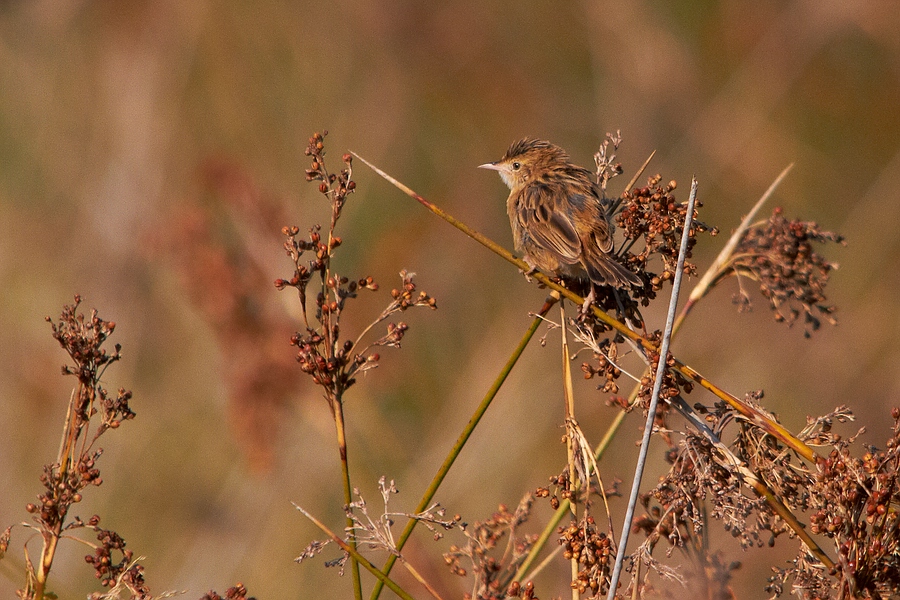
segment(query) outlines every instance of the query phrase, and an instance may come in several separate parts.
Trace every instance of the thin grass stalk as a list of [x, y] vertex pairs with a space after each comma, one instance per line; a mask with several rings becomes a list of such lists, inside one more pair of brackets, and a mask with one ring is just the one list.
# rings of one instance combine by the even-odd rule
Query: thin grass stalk
[[[416, 514], [423, 512], [429, 507], [435, 494], [469, 438], [499, 391], [512, 369], [531, 340], [548, 312], [558, 300], [552, 297], [548, 297], [510, 357], [478, 406], [434, 477], [415, 510]], [[417, 519], [410, 519], [398, 539], [396, 545], [396, 551], [400, 552], [417, 524]], [[392, 554], [385, 563], [383, 570], [384, 575], [389, 574], [397, 559], [397, 555]], [[373, 589], [370, 599], [377, 600], [385, 584], [379, 580]]]
[[[576, 479], [575, 452], [574, 446], [575, 442], [572, 428], [575, 421], [575, 404], [570, 359], [565, 312], [565, 303], [561, 300], [560, 305], [562, 359], [565, 408], [566, 438], [567, 458], [570, 494], [577, 494], [577, 490], [580, 484]], [[570, 560], [571, 580], [575, 582], [579, 569], [579, 559], [574, 554]], [[570, 509], [573, 519], [577, 519], [577, 503], [569, 502]], [[571, 591], [573, 600], [579, 600], [580, 593], [574, 587]]]
[[334, 533], [324, 524], [307, 511], [298, 505], [294, 504], [297, 509], [346, 552], [350, 555], [352, 560], [361, 565], [374, 575], [382, 585], [386, 585], [390, 589], [399, 597], [404, 600], [414, 600], [414, 598], [375, 566], [358, 552], [355, 546], [351, 546]]
[[[60, 481], [64, 480], [75, 462], [75, 449], [80, 432], [77, 425], [76, 404], [83, 397], [84, 384], [82, 383], [71, 393], [57, 460], [60, 472]], [[65, 520], [65, 515], [62, 515], [51, 531], [42, 531], [42, 546], [39, 567], [34, 573], [34, 599], [43, 600], [46, 587]], [[90, 405], [87, 410], [89, 415]]]
[[608, 595], [608, 600], [613, 600], [616, 594], [636, 504], [655, 420], [663, 380], [665, 373], [669, 347], [677, 309], [678, 298], [683, 277], [685, 259], [693, 216], [698, 184], [697, 179], [693, 178], [691, 187], [680, 248], [667, 317], [660, 348], [657, 369], [642, 442], [634, 477], [632, 489], [624, 520], [622, 532], [616, 554], [616, 562], [611, 577]]

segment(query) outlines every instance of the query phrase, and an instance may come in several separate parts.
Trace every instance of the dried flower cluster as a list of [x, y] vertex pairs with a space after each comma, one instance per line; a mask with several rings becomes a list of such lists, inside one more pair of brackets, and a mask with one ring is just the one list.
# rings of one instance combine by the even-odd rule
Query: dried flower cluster
[[[807, 600], [823, 598], [893, 598], [900, 589], [900, 518], [895, 507], [900, 506], [900, 409], [893, 409], [894, 431], [884, 450], [866, 446], [860, 456], [854, 452], [858, 434], [845, 439], [832, 431], [833, 423], [853, 420], [846, 407], [840, 407], [828, 415], [812, 420], [800, 437], [811, 443], [826, 443], [834, 446], [827, 458], [816, 465], [801, 462], [769, 435], [732, 412], [726, 405], [718, 404], [710, 409], [702, 409], [718, 434], [728, 423], [737, 423], [740, 427], [727, 455], [705, 437], [685, 433], [681, 442], [668, 453], [673, 466], [658, 485], [641, 498], [646, 512], [634, 521], [634, 528], [648, 536], [643, 548], [649, 555], [658, 542], [667, 540], [670, 550], [679, 548], [703, 568], [694, 570], [720, 573], [718, 585], [728, 581], [728, 573], [739, 565], [716, 562], [701, 542], [710, 517], [721, 522], [743, 547], [773, 545], [784, 532], [793, 535], [787, 524], [764, 499], [746, 488], [739, 463], [757, 475], [794, 514], [808, 513], [810, 533], [832, 539], [834, 566], [830, 571], [803, 546], [789, 568], [776, 568], [765, 589], [775, 597], [789, 591]], [[748, 395], [744, 402], [758, 407], [761, 392]], [[722, 567], [710, 571], [713, 562]]]
[[[524, 598], [534, 598], [533, 586], [523, 586], [513, 580], [518, 567], [526, 557], [536, 539], [537, 535], [520, 535], [518, 529], [528, 520], [533, 502], [532, 494], [527, 494], [513, 512], [504, 504], [487, 520], [476, 522], [470, 527], [463, 527], [467, 543], [461, 547], [452, 544], [443, 558], [453, 574], [466, 577], [469, 571], [461, 565], [464, 559], [469, 562], [474, 581], [472, 592], [467, 592], [463, 597], [469, 600], [501, 600], [510, 595], [528, 593], [533, 595]], [[505, 550], [498, 559], [492, 551], [499, 547]]]
[[[325, 388], [330, 401], [340, 398], [344, 391], [355, 383], [357, 375], [377, 366], [380, 354], [368, 351], [374, 346], [398, 347], [408, 327], [405, 323], [389, 323], [386, 334], [364, 349], [358, 347], [363, 336], [375, 325], [411, 307], [436, 308], [436, 301], [424, 292], [417, 292], [412, 273], [401, 271], [402, 287], [391, 291], [392, 300], [378, 318], [355, 340], [341, 338], [340, 318], [348, 299], [356, 298], [360, 290], [378, 290], [378, 285], [371, 276], [352, 280], [334, 273], [331, 262], [334, 252], [343, 241], [333, 233], [347, 198], [357, 188], [352, 178], [352, 155], [343, 155], [344, 168], [337, 174], [331, 174], [326, 168], [324, 142], [325, 133], [314, 133], [305, 154], [312, 157], [311, 166], [306, 172], [307, 181], [319, 181], [319, 190], [329, 202], [332, 208], [330, 228], [324, 236], [319, 225], [310, 229], [308, 239], [299, 239], [299, 227], [284, 227], [283, 232], [287, 239], [283, 247], [296, 268], [289, 280], [279, 279], [274, 282], [279, 290], [293, 286], [298, 292], [307, 329], [292, 336], [291, 343], [298, 348], [297, 359], [303, 372], [311, 376], [315, 383]], [[311, 324], [306, 307], [308, 285], [317, 277], [322, 287], [315, 296], [315, 317], [319, 324], [316, 328]]]
[[[621, 174], [623, 170], [621, 163], [617, 162], [615, 153], [622, 141], [621, 133], [618, 129], [615, 135], [607, 133], [605, 138], [600, 147], [594, 156], [596, 168], [596, 179], [602, 190], [605, 192], [608, 182], [613, 178]], [[612, 151], [609, 150], [612, 145]]]
[[[94, 309], [88, 317], [77, 311], [82, 299], [76, 295], [74, 303], [64, 307], [59, 321], [55, 323], [48, 317], [54, 337], [73, 361], [73, 365], [63, 366], [62, 373], [77, 377], [77, 386], [70, 398], [60, 452], [56, 462], [45, 465], [40, 479], [45, 491], [38, 496], [38, 503], [28, 503], [26, 509], [32, 516], [33, 522], [23, 525], [38, 532], [43, 542], [40, 561], [27, 561], [26, 587], [17, 593], [23, 599], [41, 598], [47, 591], [45, 587], [59, 540], [77, 529], [88, 527], [96, 531], [100, 545], [85, 543], [95, 548], [95, 554], [86, 556], [86, 562], [94, 566], [102, 585], [110, 589], [123, 584], [133, 592], [133, 598], [149, 598], [149, 593], [143, 582], [142, 567], [132, 561], [131, 551], [125, 549], [125, 541], [115, 532], [99, 528], [99, 517], [93, 516], [86, 525], [79, 517], [67, 518], [73, 505], [81, 501], [84, 489], [89, 486], [99, 486], [103, 482], [96, 464], [103, 451], [94, 444], [105, 433], [136, 417], [130, 406], [131, 392], [121, 389], [113, 398], [100, 383], [106, 369], [120, 359], [120, 346], [116, 344], [112, 353], [103, 346], [115, 328], [115, 322], [102, 320]], [[7, 551], [11, 533], [11, 526], [0, 537], [0, 558]], [[124, 557], [116, 563], [112, 557], [115, 551]]]
[[786, 582], [793, 580], [793, 591], [802, 593], [804, 598], [824, 597], [861, 598], [894, 598], [900, 590], [900, 448], [900, 407], [890, 411], [894, 421], [893, 432], [882, 450], [869, 446], [857, 457], [851, 452], [855, 437], [837, 441], [824, 463], [810, 473], [812, 484], [804, 491], [810, 497], [806, 501], [812, 511], [809, 519], [812, 532], [831, 540], [836, 554], [835, 567], [830, 574], [818, 564], [812, 564], [801, 554], [790, 569], [778, 569], [770, 581], [768, 591], [777, 595], [783, 592]]
[[[87, 525], [96, 532], [99, 546], [95, 546], [95, 552], [93, 556], [87, 555], [84, 560], [94, 567], [96, 576], [104, 587], [108, 587], [112, 590], [127, 590], [131, 598], [141, 599], [150, 597], [150, 593], [144, 581], [143, 572], [143, 566], [134, 561], [132, 551], [127, 549], [125, 541], [114, 531], [99, 528], [100, 516], [93, 515]], [[88, 600], [103, 600], [111, 594], [93, 593]], [[119, 560], [115, 560], [116, 556], [122, 556]]]
[[[833, 324], [834, 307], [826, 304], [825, 288], [831, 271], [838, 266], [813, 250], [813, 244], [830, 242], [844, 244], [843, 236], [827, 231], [822, 231], [816, 223], [786, 219], [781, 208], [776, 208], [770, 218], [763, 224], [749, 229], [743, 237], [730, 262], [723, 271], [723, 275], [733, 272], [739, 276], [745, 275], [759, 282], [760, 292], [768, 299], [777, 321], [793, 324], [802, 312], [806, 325], [805, 334], [808, 338], [811, 331], [819, 329], [822, 318]], [[750, 300], [743, 288], [734, 300], [744, 309], [750, 308]]]
[[567, 526], [559, 528], [559, 544], [564, 546], [563, 555], [568, 560], [577, 559], [579, 570], [571, 586], [581, 594], [589, 593], [593, 596], [606, 593], [609, 585], [611, 568], [615, 558], [615, 549], [609, 536], [597, 527], [593, 517], [587, 516], [578, 522], [574, 522]]
[[[674, 278], [688, 204], [676, 200], [673, 193], [677, 186], [675, 180], [660, 185], [661, 175], [649, 177], [647, 186], [635, 188], [624, 193], [615, 204], [621, 208], [615, 218], [625, 237], [625, 261], [628, 267], [639, 274], [645, 274], [649, 285], [635, 294], [645, 307], [653, 299], [664, 283]], [[702, 203], [698, 200], [695, 204], [694, 220], [690, 231], [686, 257], [690, 258], [699, 233], [708, 231], [713, 235], [717, 235], [718, 229], [711, 229], [696, 218]], [[658, 274], [648, 271], [649, 263], [655, 255], [662, 261], [662, 272]], [[684, 272], [695, 275], [696, 265], [686, 260]], [[638, 240], [643, 240], [643, 248], [636, 254], [630, 252]]]
[[[609, 205], [607, 209], [611, 219], [622, 232], [624, 240], [616, 252], [620, 260], [644, 281], [644, 287], [620, 291], [606, 285], [595, 291], [595, 304], [605, 312], [617, 314], [642, 328], [644, 323], [638, 307], [649, 305], [666, 281], [671, 282], [674, 278], [688, 203], [677, 201], [673, 193], [677, 186], [674, 180], [664, 185], [660, 183], [661, 175], [649, 177], [647, 186], [630, 189]], [[610, 154], [608, 148], [611, 143], [616, 149], [621, 138], [610, 135], [595, 157], [598, 182], [602, 185], [621, 171], [621, 165], [615, 162], [615, 154]], [[703, 231], [715, 235], [719, 232], [696, 219], [701, 203], [698, 199], [695, 204], [694, 219], [689, 234], [687, 258], [691, 258], [691, 251], [697, 242], [697, 235]], [[587, 321], [598, 334], [608, 331], [609, 327], [588, 316]], [[696, 275], [696, 265], [686, 260], [685, 272]], [[662, 273], [652, 271], [655, 256], [661, 261]], [[585, 294], [591, 290], [581, 290], [578, 282], [573, 282], [573, 290]]]
[[240, 583], [227, 589], [225, 595], [221, 596], [213, 591], [203, 596], [200, 600], [256, 600], [255, 597], [249, 596], [247, 591], [244, 585]]
[[586, 362], [582, 363], [581, 368], [585, 379], [591, 379], [596, 376], [602, 380], [597, 389], [605, 393], [618, 394], [619, 387], [617, 382], [622, 373], [617, 364], [618, 358], [618, 344], [614, 338], [604, 338], [597, 343], [597, 347], [594, 351], [594, 357], [597, 362], [596, 367]]

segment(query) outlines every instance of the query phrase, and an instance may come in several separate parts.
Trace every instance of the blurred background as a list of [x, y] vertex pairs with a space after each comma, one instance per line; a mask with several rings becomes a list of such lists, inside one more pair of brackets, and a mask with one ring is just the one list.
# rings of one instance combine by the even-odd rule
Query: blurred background
[[[493, 2], [458, 0], [436, 3], [397, 0], [312, 2], [10, 0], [0, 4], [0, 466], [2, 527], [29, 519], [23, 507], [40, 493], [41, 466], [55, 459], [72, 379], [58, 375], [65, 358], [45, 323], [78, 293], [118, 326], [111, 341], [123, 344], [124, 359], [104, 376], [109, 389], [133, 389], [137, 418], [101, 439], [103, 487], [88, 490], [75, 515], [101, 514], [103, 526], [118, 531], [143, 562], [151, 591], [186, 590], [188, 599], [241, 582], [257, 597], [349, 598], [351, 580], [314, 562], [291, 562], [319, 532], [290, 505], [298, 502], [336, 529], [342, 526], [340, 471], [331, 415], [317, 388], [300, 376], [288, 338], [300, 325], [296, 294], [275, 291], [272, 281], [293, 271], [281, 247], [281, 226], [327, 224], [328, 206], [305, 176], [307, 139], [326, 128], [327, 166], [339, 170], [341, 154], [351, 148], [494, 240], [511, 246], [502, 181], [474, 166], [499, 158], [512, 140], [529, 135], [553, 140], [587, 167], [607, 132], [621, 130], [624, 176], [609, 184], [615, 194], [655, 149], [648, 173], [676, 180], [685, 199], [692, 174], [700, 180], [701, 218], [724, 234], [702, 238], [694, 256], [702, 273], [751, 205], [790, 162], [796, 165], [769, 205], [845, 235], [849, 244], [822, 249], [839, 266], [828, 289], [839, 322], [804, 339], [802, 326], [776, 325], [764, 299], [754, 292], [754, 312], [738, 314], [731, 302], [738, 285], [732, 279], [703, 301], [672, 348], [677, 356], [736, 395], [764, 388], [766, 405], [792, 430], [844, 403], [854, 408], [866, 441], [882, 445], [890, 427], [889, 407], [900, 404], [898, 295], [900, 148], [900, 15], [891, 1]], [[337, 269], [350, 277], [372, 275], [383, 291], [362, 296], [345, 315], [344, 332], [358, 331], [382, 310], [402, 268], [417, 272], [417, 285], [437, 299], [439, 311], [408, 311], [409, 332], [400, 351], [385, 349], [380, 366], [348, 393], [346, 408], [352, 478], [373, 507], [380, 506], [376, 483], [381, 474], [398, 483], [391, 510], [410, 511], [546, 295], [507, 264], [427, 212], [357, 161], [353, 175], [359, 186], [343, 213]], [[469, 522], [484, 519], [562, 470], [565, 459], [558, 331], [551, 331], [545, 347], [530, 346], [436, 498]], [[780, 537], [776, 550], [742, 552], [713, 524], [713, 547], [743, 564], [733, 585], [741, 598], [765, 598], [765, 578], [795, 552], [797, 543]], [[59, 598], [83, 597], [97, 588], [81, 544], [63, 544], [50, 581]], [[458, 534], [436, 544], [425, 531], [408, 546], [412, 561], [450, 597], [461, 597], [469, 582], [448, 575], [439, 555]], [[578, 381], [579, 422], [595, 444], [615, 415], [593, 381]], [[632, 414], [602, 467], [604, 479], [630, 479], [642, 418]], [[0, 597], [22, 586], [24, 529], [19, 528], [0, 567]], [[540, 597], [567, 596], [567, 565], [560, 563], [537, 579]], [[663, 303], [644, 311], [650, 327], [663, 326]], [[551, 514], [543, 501], [536, 506], [534, 530]], [[659, 443], [647, 488], [663, 470]], [[618, 534], [624, 502], [612, 500]], [[418, 597], [422, 592], [397, 569], [393, 572]], [[713, 401], [696, 391], [690, 401]]]

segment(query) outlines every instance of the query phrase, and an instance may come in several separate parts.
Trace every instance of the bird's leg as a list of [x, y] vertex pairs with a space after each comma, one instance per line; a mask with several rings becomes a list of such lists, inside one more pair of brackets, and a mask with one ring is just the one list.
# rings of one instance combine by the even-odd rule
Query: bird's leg
[[592, 282], [590, 285], [590, 291], [586, 298], [585, 298], [580, 311], [580, 315], [579, 319], [583, 321], [590, 312], [591, 306], [596, 299], [595, 288]]
[[524, 275], [528, 283], [532, 282], [531, 276], [539, 270], [532, 260], [528, 255], [524, 255], [523, 259], [529, 267], [529, 271], [520, 270]]

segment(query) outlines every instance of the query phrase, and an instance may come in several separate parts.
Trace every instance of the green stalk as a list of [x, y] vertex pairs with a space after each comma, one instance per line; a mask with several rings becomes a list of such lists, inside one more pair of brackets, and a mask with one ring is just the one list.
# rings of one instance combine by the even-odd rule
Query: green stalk
[[[547, 299], [528, 329], [468, 422], [428, 487], [415, 510], [416, 514], [423, 512], [429, 507], [435, 494], [458, 456], [526, 347], [542, 322], [544, 317], [557, 300], [551, 297]], [[410, 519], [397, 541], [396, 548], [399, 554], [418, 522], [416, 519]], [[386, 562], [382, 570], [385, 575], [389, 575], [397, 559], [396, 555], [392, 554]], [[380, 595], [384, 584], [379, 580], [375, 585], [371, 595], [371, 600], [376, 600]]]

